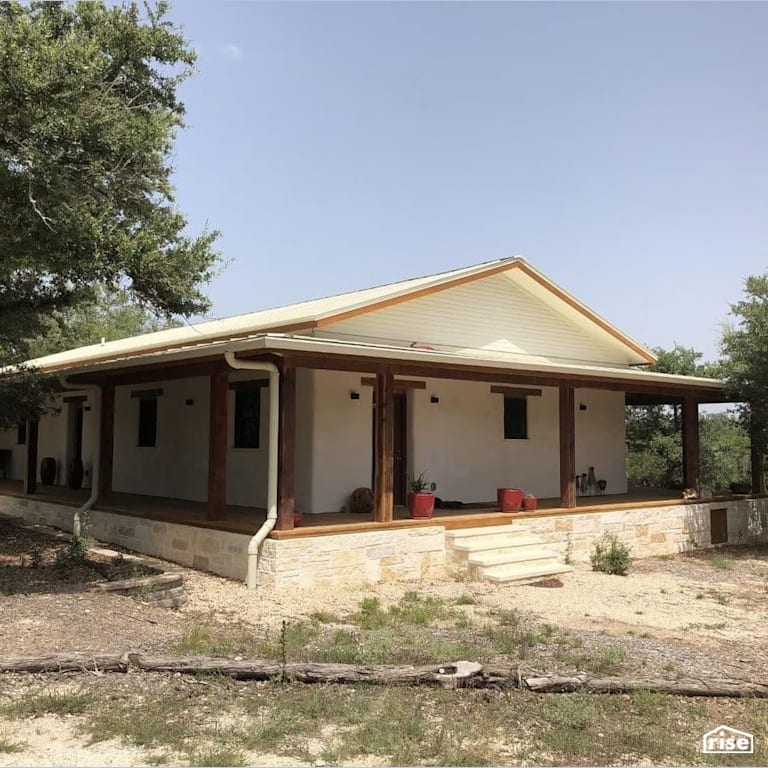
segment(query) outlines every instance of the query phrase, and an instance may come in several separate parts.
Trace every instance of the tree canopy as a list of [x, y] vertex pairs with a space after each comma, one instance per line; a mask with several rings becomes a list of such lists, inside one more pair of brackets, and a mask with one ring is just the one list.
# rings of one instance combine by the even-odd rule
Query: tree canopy
[[196, 55], [178, 29], [166, 17], [166, 4], [140, 9], [136, 3], [108, 7], [102, 3], [81, 2], [74, 5], [42, 2], [26, 6], [16, 3], [0, 3], [0, 253], [0, 357], [5, 363], [28, 357], [28, 340], [44, 332], [49, 314], [94, 301], [96, 290], [125, 291], [132, 299], [166, 315], [188, 315], [205, 311], [209, 305], [199, 286], [210, 278], [218, 258], [213, 246], [218, 233], [205, 231], [195, 237], [186, 234], [186, 219], [174, 203], [171, 157], [176, 132], [184, 126], [184, 110], [176, 89], [192, 73]]
[[[215, 230], [188, 235], [186, 219], [175, 204], [171, 162], [175, 136], [184, 125], [184, 107], [177, 94], [178, 86], [194, 72], [195, 53], [180, 31], [167, 18], [167, 5], [126, 4], [38, 2], [27, 5], [0, 2], [0, 298], [0, 366], [21, 362], [51, 343], [55, 327], [66, 330], [61, 318], [73, 318], [106, 296], [121, 297], [123, 317], [132, 303], [159, 317], [204, 313], [210, 305], [201, 288], [213, 275], [218, 259]], [[0, 380], [3, 422], [38, 414], [40, 402], [27, 382], [4, 379]]]

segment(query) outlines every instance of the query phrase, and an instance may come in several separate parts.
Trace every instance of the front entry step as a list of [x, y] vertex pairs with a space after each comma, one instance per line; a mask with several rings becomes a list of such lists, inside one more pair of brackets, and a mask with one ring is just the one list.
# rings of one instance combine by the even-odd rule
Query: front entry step
[[549, 549], [541, 537], [528, 534], [508, 525], [450, 531], [446, 531], [446, 541], [449, 553], [454, 562], [465, 566], [470, 579], [503, 583], [519, 581], [570, 572], [572, 568], [560, 561], [557, 553]]

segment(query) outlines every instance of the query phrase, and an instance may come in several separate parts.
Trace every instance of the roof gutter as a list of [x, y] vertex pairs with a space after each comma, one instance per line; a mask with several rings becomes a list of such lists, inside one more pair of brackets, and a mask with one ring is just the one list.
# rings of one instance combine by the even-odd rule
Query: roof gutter
[[273, 363], [257, 361], [247, 361], [238, 359], [233, 351], [225, 351], [224, 356], [226, 362], [232, 369], [269, 372], [269, 417], [267, 515], [265, 522], [250, 540], [247, 549], [248, 554], [246, 584], [248, 589], [256, 589], [258, 576], [258, 559], [261, 546], [276, 524], [277, 516], [278, 457], [279, 413], [279, 370]]

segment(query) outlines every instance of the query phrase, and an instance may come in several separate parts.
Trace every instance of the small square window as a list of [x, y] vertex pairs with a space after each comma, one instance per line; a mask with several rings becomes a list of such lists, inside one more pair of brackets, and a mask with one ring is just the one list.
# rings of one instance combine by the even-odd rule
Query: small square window
[[504, 439], [527, 439], [527, 398], [504, 397]]
[[157, 431], [158, 402], [156, 397], [145, 397], [139, 399], [138, 447], [156, 447]]
[[20, 421], [17, 427], [17, 441], [16, 441], [18, 445], [25, 445], [27, 437], [27, 421]]
[[261, 392], [260, 388], [244, 389], [235, 390], [234, 439], [234, 448], [259, 448], [260, 441]]

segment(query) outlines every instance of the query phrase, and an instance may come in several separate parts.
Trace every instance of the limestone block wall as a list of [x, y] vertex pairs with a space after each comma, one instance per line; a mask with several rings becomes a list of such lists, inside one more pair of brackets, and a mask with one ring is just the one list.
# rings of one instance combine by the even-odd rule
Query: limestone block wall
[[515, 529], [542, 537], [564, 557], [568, 550], [573, 561], [587, 561], [594, 542], [606, 532], [612, 533], [629, 546], [634, 557], [648, 557], [679, 553], [693, 549], [711, 546], [710, 510], [726, 508], [727, 512], [728, 544], [751, 544], [768, 542], [768, 499], [719, 501], [601, 512], [520, 519], [515, 521]]
[[446, 555], [444, 526], [435, 525], [377, 531], [281, 539], [268, 539], [264, 542], [259, 564], [259, 584], [267, 586], [289, 585], [306, 586], [326, 586], [347, 583], [373, 583], [390, 580], [414, 580], [439, 577], [445, 574]]
[[[89, 514], [91, 535], [98, 540], [120, 545], [128, 549], [239, 580], [245, 580], [247, 565], [247, 548], [250, 539], [248, 535], [150, 520], [96, 510]], [[47, 525], [68, 531], [72, 530], [75, 507], [23, 498], [0, 496], [0, 514], [24, 518], [28, 522]]]

